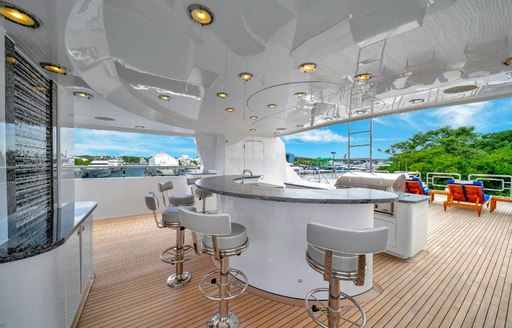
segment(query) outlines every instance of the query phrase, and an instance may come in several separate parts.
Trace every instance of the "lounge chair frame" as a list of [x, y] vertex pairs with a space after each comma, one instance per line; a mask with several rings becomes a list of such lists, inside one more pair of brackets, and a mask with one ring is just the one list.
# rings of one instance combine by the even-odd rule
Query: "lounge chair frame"
[[482, 208], [485, 205], [489, 206], [489, 200], [485, 200], [484, 192], [482, 186], [478, 185], [462, 184], [448, 184], [449, 193], [448, 200], [443, 203], [444, 209], [446, 211], [448, 207], [452, 206], [473, 209], [477, 211], [479, 217], [481, 216]]

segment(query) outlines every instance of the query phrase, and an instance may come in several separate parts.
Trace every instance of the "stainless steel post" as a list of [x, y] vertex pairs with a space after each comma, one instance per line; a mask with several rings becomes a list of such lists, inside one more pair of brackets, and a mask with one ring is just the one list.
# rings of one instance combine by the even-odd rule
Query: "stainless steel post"
[[[220, 297], [225, 299], [228, 295], [229, 281], [228, 273], [229, 267], [229, 259], [226, 257], [222, 257], [220, 264], [220, 280], [219, 284], [220, 290]], [[227, 318], [228, 314], [228, 300], [221, 299], [219, 306], [219, 313], [222, 322]]]
[[177, 279], [180, 279], [183, 273], [183, 268], [184, 264], [183, 261], [184, 253], [183, 255], [184, 237], [184, 231], [182, 227], [178, 227], [176, 230], [176, 254], [178, 262], [176, 264], [176, 273]]
[[340, 280], [331, 277], [329, 285], [329, 297], [328, 304], [329, 308], [328, 313], [328, 326], [331, 328], [337, 328], [340, 322]]

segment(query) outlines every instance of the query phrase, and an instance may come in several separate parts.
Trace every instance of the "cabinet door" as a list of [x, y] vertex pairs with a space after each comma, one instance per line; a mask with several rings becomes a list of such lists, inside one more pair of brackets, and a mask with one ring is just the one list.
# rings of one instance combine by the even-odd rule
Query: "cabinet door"
[[66, 326], [70, 328], [81, 298], [81, 287], [80, 273], [81, 269], [80, 258], [80, 237], [81, 229], [79, 228], [69, 238], [64, 244], [66, 255], [65, 254], [66, 272]]
[[90, 275], [93, 271], [93, 258], [92, 235], [92, 219], [88, 217], [82, 225], [81, 232], [81, 258], [82, 270], [81, 277], [82, 281], [81, 288], [81, 292], [83, 295], [88, 284], [90, 279]]

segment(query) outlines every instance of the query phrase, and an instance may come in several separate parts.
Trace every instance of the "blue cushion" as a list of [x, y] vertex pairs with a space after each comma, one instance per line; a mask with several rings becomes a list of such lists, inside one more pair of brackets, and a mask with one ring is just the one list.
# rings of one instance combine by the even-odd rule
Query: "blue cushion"
[[428, 195], [429, 191], [429, 189], [428, 188], [424, 188], [423, 185], [422, 180], [420, 178], [416, 177], [412, 177], [412, 178], [408, 180], [411, 181], [415, 181], [419, 182], [422, 187], [423, 191], [425, 195]]
[[[490, 201], [489, 200], [491, 195], [485, 194], [483, 183], [484, 182], [475, 180], [470, 184], [480, 186], [482, 189], [482, 193], [484, 197], [484, 202]], [[455, 182], [453, 179], [451, 179], [447, 181], [447, 184], [456, 184], [464, 186], [464, 184], [456, 183]], [[464, 197], [467, 199], [465, 191], [465, 189], [463, 186]]]

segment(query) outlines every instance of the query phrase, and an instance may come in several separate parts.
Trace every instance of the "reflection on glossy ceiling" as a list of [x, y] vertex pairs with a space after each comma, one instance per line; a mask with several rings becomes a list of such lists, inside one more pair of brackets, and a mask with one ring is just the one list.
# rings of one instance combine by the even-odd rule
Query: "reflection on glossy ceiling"
[[[316, 127], [393, 113], [504, 96], [512, 95], [512, 2], [508, 0], [373, 0], [329, 1], [273, 0], [208, 1], [206, 7], [212, 21], [200, 24], [190, 10], [191, 2], [176, 0], [77, 0], [70, 13], [65, 38], [68, 54], [73, 64], [73, 73], [78, 75], [95, 91], [120, 108], [145, 118], [192, 131], [203, 131], [215, 133], [248, 133], [269, 136], [292, 133]], [[168, 95], [170, 101], [161, 101], [160, 95]]]

